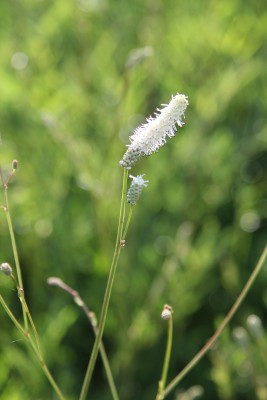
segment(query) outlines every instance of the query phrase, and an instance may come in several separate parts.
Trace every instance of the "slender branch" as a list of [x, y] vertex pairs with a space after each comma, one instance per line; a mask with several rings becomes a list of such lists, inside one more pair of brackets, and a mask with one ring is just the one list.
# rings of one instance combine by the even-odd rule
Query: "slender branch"
[[85, 400], [89, 387], [97, 357], [104, 330], [107, 313], [111, 294], [112, 290], [117, 267], [118, 261], [120, 254], [121, 249], [123, 245], [122, 240], [122, 235], [124, 223], [127, 186], [128, 171], [124, 168], [123, 183], [120, 210], [119, 220], [116, 241], [112, 263], [110, 268], [108, 280], [105, 293], [100, 316], [98, 331], [93, 348], [87, 369], [81, 391], [80, 395], [79, 400]]
[[[50, 277], [47, 281], [49, 285], [53, 285], [59, 287], [64, 290], [72, 296], [74, 301], [78, 306], [82, 308], [92, 327], [94, 332], [95, 336], [97, 336], [98, 330], [97, 324], [97, 320], [94, 312], [90, 311], [82, 299], [77, 291], [73, 289], [59, 278], [55, 277]], [[113, 377], [108, 358], [102, 340], [99, 348], [102, 359], [106, 373], [110, 388], [112, 394], [113, 400], [119, 400], [119, 398]]]
[[205, 345], [187, 365], [167, 386], [163, 393], [164, 397], [171, 392], [174, 388], [189, 372], [203, 357], [210, 349], [234, 315], [243, 301], [263, 266], [267, 258], [267, 244], [262, 253], [258, 262], [245, 285], [236, 301], [226, 316], [222, 323], [218, 329]]

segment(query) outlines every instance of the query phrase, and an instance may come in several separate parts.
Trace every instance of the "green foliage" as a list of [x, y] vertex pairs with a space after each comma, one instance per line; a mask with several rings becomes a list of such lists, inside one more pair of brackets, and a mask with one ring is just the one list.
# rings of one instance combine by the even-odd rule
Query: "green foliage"
[[[238, 295], [261, 252], [266, 240], [267, 203], [266, 198], [267, 143], [266, 34], [267, 12], [263, 1], [226, 0], [222, 2], [206, 1], [148, 0], [124, 1], [92, 0], [22, 1], [2, 1], [0, 5], [0, 35], [1, 41], [0, 66], [1, 86], [0, 125], [2, 140], [0, 158], [4, 171], [10, 169], [13, 158], [19, 160], [18, 172], [9, 189], [11, 212], [17, 237], [27, 299], [35, 321], [43, 339], [49, 365], [60, 387], [72, 400], [78, 397], [94, 338], [88, 323], [65, 293], [46, 284], [48, 276], [59, 276], [79, 291], [89, 307], [99, 314], [115, 239], [122, 177], [122, 171], [118, 164], [133, 129], [177, 92], [188, 94], [190, 104], [186, 114], [186, 125], [159, 153], [141, 161], [133, 170], [134, 175], [145, 173], [149, 183], [134, 211], [125, 249], [120, 260], [105, 332], [104, 340], [122, 400], [155, 398], [165, 348], [166, 324], [159, 318], [163, 304], [170, 303], [174, 310], [174, 342], [169, 376], [174, 377], [209, 338]], [[238, 347], [230, 332], [237, 325], [244, 326], [247, 316], [252, 313], [260, 315], [266, 329], [265, 310], [267, 300], [265, 282], [267, 273], [264, 269], [234, 321], [217, 346], [183, 381], [183, 391], [194, 385], [202, 385], [205, 400], [266, 399], [266, 360], [262, 361], [264, 341], [250, 343], [246, 349]], [[21, 338], [2, 309], [0, 309], [0, 384], [1, 400], [54, 399], [52, 391], [36, 361], [26, 350]], [[111, 395], [99, 360], [90, 392], [93, 399], [109, 399]], [[16, 292], [6, 276], [1, 276], [0, 291], [16, 315], [21, 315]], [[0, 215], [1, 261], [14, 264], [5, 218]], [[146, 48], [144, 59], [129, 68], [125, 68], [133, 50]]]

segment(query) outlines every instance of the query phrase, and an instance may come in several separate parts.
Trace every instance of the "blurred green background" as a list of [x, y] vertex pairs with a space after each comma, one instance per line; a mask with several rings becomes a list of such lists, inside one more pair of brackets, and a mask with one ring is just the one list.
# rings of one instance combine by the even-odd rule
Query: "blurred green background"
[[[104, 339], [121, 399], [155, 399], [163, 361], [167, 326], [160, 316], [163, 305], [168, 302], [174, 309], [174, 339], [169, 378], [173, 378], [205, 343], [212, 334], [235, 300], [258, 259], [266, 242], [267, 202], [266, 168], [267, 164], [267, 9], [264, 0], [182, 1], [164, 0], [3, 0], [0, 4], [0, 54], [1, 100], [0, 104], [1, 164], [5, 174], [9, 173], [13, 159], [19, 159], [19, 170], [9, 189], [10, 204], [24, 278], [26, 297], [43, 341], [47, 361], [63, 392], [72, 400], [78, 398], [94, 337], [86, 318], [68, 295], [46, 283], [48, 276], [59, 276], [78, 291], [89, 307], [99, 314], [116, 235], [122, 177], [122, 170], [118, 164], [133, 129], [178, 92], [188, 95], [190, 104], [186, 113], [185, 127], [156, 154], [138, 163], [131, 172], [135, 175], [143, 173], [150, 183], [136, 206], [126, 245], [120, 260], [108, 316]], [[167, 398], [178, 400], [192, 400], [198, 398], [209, 400], [250, 400], [267, 398], [267, 287], [267, 268], [264, 268], [241, 308], [214, 348]], [[56, 398], [35, 359], [26, 349], [23, 340], [1, 307], [0, 314], [0, 400], [44, 400]], [[100, 358], [97, 363], [88, 398], [100, 400], [111, 398]], [[0, 279], [0, 292], [17, 316], [21, 315], [19, 301], [11, 281], [2, 275]], [[3, 211], [0, 217], [1, 262], [15, 264]], [[262, 331], [249, 331], [246, 320], [250, 314], [257, 314], [262, 322]]]

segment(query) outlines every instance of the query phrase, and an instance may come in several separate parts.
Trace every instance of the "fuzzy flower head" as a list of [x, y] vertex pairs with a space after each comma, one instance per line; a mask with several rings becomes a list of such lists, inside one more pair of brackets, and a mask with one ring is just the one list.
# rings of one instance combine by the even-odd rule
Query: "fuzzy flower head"
[[139, 175], [136, 177], [130, 175], [130, 178], [132, 178], [132, 182], [129, 189], [128, 188], [127, 197], [127, 202], [131, 204], [131, 205], [135, 205], [139, 199], [141, 195], [143, 188], [143, 187], [147, 187], [147, 185], [148, 181], [143, 179], [144, 173], [143, 175]]
[[147, 123], [143, 124], [136, 129], [130, 138], [131, 144], [127, 146], [128, 148], [119, 164], [124, 168], [129, 169], [136, 163], [141, 156], [148, 156], [154, 153], [166, 143], [166, 137], [174, 137], [177, 127], [182, 127], [184, 114], [188, 104], [188, 100], [186, 96], [182, 94], [173, 95], [169, 104], [165, 105], [163, 109], [157, 109], [157, 112], [154, 117], [150, 116], [147, 120]]

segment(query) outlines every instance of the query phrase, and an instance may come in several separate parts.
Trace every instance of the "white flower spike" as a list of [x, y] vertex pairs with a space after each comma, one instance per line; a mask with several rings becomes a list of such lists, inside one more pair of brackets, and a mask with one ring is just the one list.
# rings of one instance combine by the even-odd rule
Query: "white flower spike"
[[186, 109], [189, 103], [188, 102], [187, 96], [178, 93], [177, 95], [173, 96], [169, 104], [165, 105], [163, 109], [157, 109], [158, 113], [155, 113], [155, 117], [150, 116], [147, 120], [147, 123], [143, 124], [136, 129], [130, 138], [131, 144], [127, 146], [128, 148], [120, 163], [121, 166], [129, 170], [131, 169], [141, 156], [148, 156], [154, 153], [166, 143], [166, 137], [173, 137], [177, 129], [177, 126], [182, 127], [184, 123], [182, 120]]

